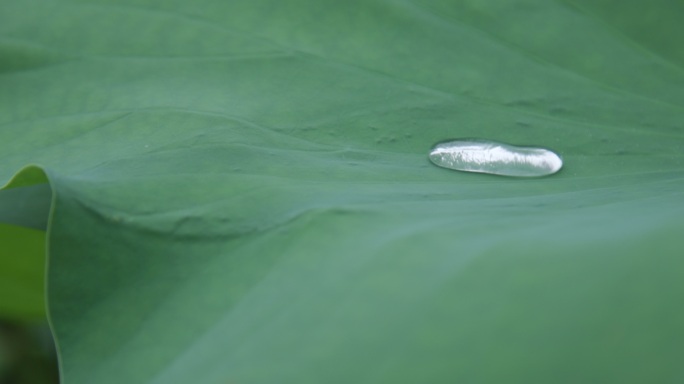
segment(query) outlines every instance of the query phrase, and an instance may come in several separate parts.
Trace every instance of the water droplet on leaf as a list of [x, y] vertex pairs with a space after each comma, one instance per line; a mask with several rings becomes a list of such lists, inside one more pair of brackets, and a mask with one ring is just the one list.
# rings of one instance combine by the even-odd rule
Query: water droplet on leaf
[[473, 172], [519, 177], [539, 177], [553, 174], [559, 171], [563, 165], [561, 157], [549, 149], [535, 147], [515, 146], [488, 140], [472, 139], [462, 139], [437, 143], [430, 152], [429, 158], [435, 165], [446, 168], [460, 171]]

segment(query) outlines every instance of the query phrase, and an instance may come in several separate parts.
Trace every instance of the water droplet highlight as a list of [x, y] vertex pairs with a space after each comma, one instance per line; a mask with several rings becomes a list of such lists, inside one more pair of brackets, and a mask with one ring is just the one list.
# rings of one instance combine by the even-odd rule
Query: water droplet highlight
[[519, 177], [537, 177], [550, 175], [559, 171], [563, 164], [559, 155], [545, 148], [510, 145], [493, 141], [476, 139], [461, 139], [438, 143], [431, 150], [429, 156], [430, 161], [438, 166], [459, 171], [483, 173]]

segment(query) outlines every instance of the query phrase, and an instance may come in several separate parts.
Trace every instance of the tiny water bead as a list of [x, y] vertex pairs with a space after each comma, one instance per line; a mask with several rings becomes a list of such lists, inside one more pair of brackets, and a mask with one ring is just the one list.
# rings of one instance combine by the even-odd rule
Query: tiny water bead
[[435, 145], [430, 152], [429, 157], [430, 161], [438, 166], [459, 171], [472, 172], [518, 177], [538, 177], [550, 175], [559, 171], [563, 165], [561, 157], [550, 150], [538, 147], [516, 146], [487, 140], [475, 139], [461, 139], [442, 142]]

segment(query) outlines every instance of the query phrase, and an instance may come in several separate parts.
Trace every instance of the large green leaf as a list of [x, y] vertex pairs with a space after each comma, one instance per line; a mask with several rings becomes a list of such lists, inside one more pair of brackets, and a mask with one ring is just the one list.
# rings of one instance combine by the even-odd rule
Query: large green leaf
[[[35, 163], [45, 170], [55, 195], [48, 230], [48, 301], [65, 383], [514, 383], [675, 383], [684, 380], [680, 362], [684, 359], [684, 239], [684, 87], [683, 4], [672, 1], [453, 1], [441, 0], [315, 1], [311, 0], [91, 1], [8, 0], [0, 3], [0, 180], [8, 180], [20, 167]], [[459, 173], [433, 167], [425, 156], [433, 143], [458, 136], [551, 147], [564, 157], [565, 169], [555, 176], [532, 180]]]

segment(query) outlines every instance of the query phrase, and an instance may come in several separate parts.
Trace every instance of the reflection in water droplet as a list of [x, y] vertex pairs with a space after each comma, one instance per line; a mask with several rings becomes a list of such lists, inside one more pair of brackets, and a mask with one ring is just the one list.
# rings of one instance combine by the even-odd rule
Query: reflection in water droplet
[[436, 166], [462, 171], [521, 177], [536, 177], [550, 175], [559, 171], [563, 164], [559, 155], [547, 149], [535, 147], [514, 146], [487, 140], [471, 139], [463, 139], [437, 143], [430, 152], [429, 157]]

